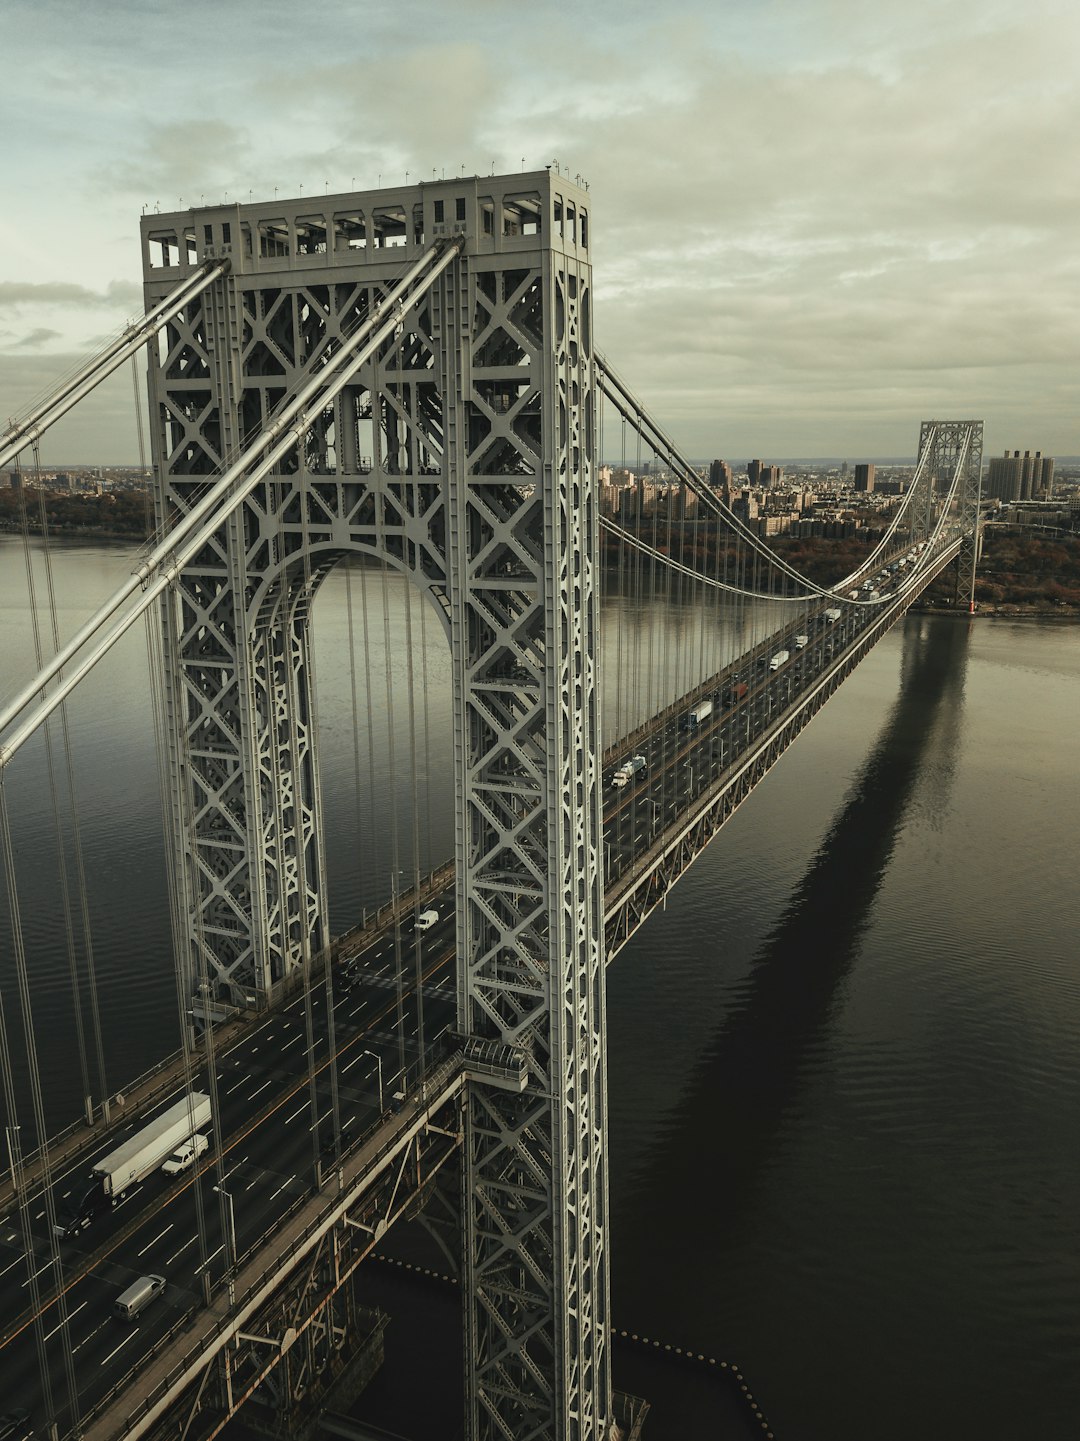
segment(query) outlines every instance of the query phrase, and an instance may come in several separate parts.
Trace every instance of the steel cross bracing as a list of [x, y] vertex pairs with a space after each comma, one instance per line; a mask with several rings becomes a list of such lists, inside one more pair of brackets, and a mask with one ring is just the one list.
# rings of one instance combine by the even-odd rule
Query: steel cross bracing
[[[462, 1124], [438, 1113], [455, 1097], [462, 1098], [462, 1081], [519, 1092], [527, 1085], [528, 1065], [523, 1050], [473, 1038], [449, 1037], [450, 1058], [441, 1051], [426, 1061], [424, 1084], [410, 1083], [407, 1108], [386, 1118], [330, 1174], [330, 1188], [309, 1198], [294, 1216], [291, 1208], [264, 1249], [250, 1256], [236, 1282], [237, 1308], [220, 1293], [207, 1316], [198, 1312], [146, 1366], [133, 1389], [108, 1401], [87, 1441], [117, 1435], [115, 1416], [126, 1417], [125, 1436], [176, 1434], [167, 1427], [177, 1408], [201, 1418], [199, 1434], [223, 1421], [256, 1392], [292, 1434], [298, 1434], [300, 1393], [314, 1382], [336, 1384], [345, 1361], [343, 1332], [351, 1324], [349, 1277], [370, 1246], [421, 1195], [430, 1196], [452, 1148], [460, 1144]], [[686, 805], [655, 844], [641, 847], [633, 866], [606, 887], [609, 960], [657, 905], [735, 809], [886, 629], [904, 613], [912, 597], [904, 594], [882, 611], [859, 613], [858, 628], [833, 667], [807, 684], [773, 723], [750, 735], [732, 763], [715, 766], [717, 777], [686, 797]], [[927, 578], [956, 556], [957, 540], [935, 557]], [[763, 640], [759, 648], [764, 655], [783, 639], [780, 634]], [[672, 717], [662, 713], [651, 726], [661, 732]], [[683, 712], [696, 695], [689, 693], [672, 709]], [[700, 752], [705, 770], [711, 745], [706, 737]], [[758, 661], [756, 653], [737, 662]]]
[[975, 575], [981, 546], [980, 517], [983, 423], [978, 421], [928, 421], [921, 424], [919, 456], [928, 458], [930, 474], [941, 483], [949, 476], [959, 476], [956, 522], [962, 539], [958, 555], [954, 601], [973, 611]]
[[[525, 1057], [520, 1090], [472, 1073], [465, 1103], [463, 1197], [470, 1437], [605, 1437], [610, 1429], [602, 906], [596, 652], [597, 610], [593, 433], [596, 387], [586, 195], [547, 173], [325, 199], [319, 216], [303, 205], [227, 207], [144, 222], [148, 301], [165, 335], [151, 365], [160, 530], [178, 535], [232, 467], [248, 474], [165, 576], [173, 588], [164, 606], [174, 846], [178, 855], [191, 980], [232, 998], [270, 999], [327, 940], [308, 633], [311, 602], [325, 574], [347, 554], [373, 554], [403, 570], [436, 604], [452, 645], [457, 789], [458, 1029]], [[617, 898], [616, 946], [674, 881], [756, 777], [748, 773], [705, 797]], [[452, 236], [464, 254], [444, 257], [385, 330], [374, 330], [406, 264]], [[971, 477], [977, 423], [933, 422], [920, 449]], [[760, 771], [812, 713], [809, 700], [746, 766]], [[321, 387], [363, 328], [377, 336], [353, 372]], [[251, 469], [248, 460], [288, 423], [292, 440]], [[923, 534], [941, 531], [933, 481], [926, 483]], [[961, 490], [963, 519], [978, 518], [976, 496]], [[871, 626], [875, 636], [903, 609], [897, 605]], [[226, 252], [231, 273], [205, 280]]]
[[170, 322], [150, 378], [160, 527], [190, 509], [230, 454], [239, 453], [377, 305], [407, 260], [440, 235], [459, 235], [465, 248], [374, 357], [309, 423], [301, 445], [256, 486], [178, 576], [164, 609], [173, 828], [192, 977], [227, 998], [262, 1002], [328, 941], [308, 637], [310, 603], [325, 574], [347, 554], [370, 553], [404, 571], [434, 602], [450, 636], [454, 684], [458, 917], [458, 1013], [461, 1032], [522, 1048], [529, 1061], [524, 1092], [471, 1085], [466, 1106], [464, 1204], [469, 1437], [599, 1438], [610, 1432], [603, 954], [600, 835], [594, 407], [588, 196], [575, 186], [545, 172], [285, 204], [221, 207], [143, 221], [148, 303], [206, 259], [227, 254], [232, 270]]

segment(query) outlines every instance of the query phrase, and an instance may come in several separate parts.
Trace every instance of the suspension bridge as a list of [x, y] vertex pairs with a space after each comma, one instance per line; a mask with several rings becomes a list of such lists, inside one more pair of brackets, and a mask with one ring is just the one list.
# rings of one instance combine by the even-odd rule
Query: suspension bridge
[[[0, 437], [0, 467], [18, 464], [51, 425], [127, 361], [147, 386], [156, 527], [123, 585], [67, 638], [51, 602], [31, 597], [37, 667], [0, 711], [0, 802], [7, 908], [0, 1018], [7, 1148], [0, 1269], [0, 1368], [40, 1434], [89, 1438], [214, 1437], [234, 1415], [273, 1434], [309, 1435], [320, 1412], [350, 1403], [381, 1326], [365, 1307], [361, 1265], [401, 1217], [421, 1215], [461, 1281], [467, 1437], [596, 1441], [637, 1434], [646, 1408], [611, 1388], [604, 970], [793, 740], [933, 579], [952, 566], [956, 604], [970, 606], [978, 553], [981, 422], [924, 421], [912, 481], [854, 571], [825, 583], [805, 577], [722, 502], [594, 343], [592, 198], [582, 183], [551, 171], [143, 217], [145, 313]], [[67, 710], [77, 690], [139, 621], [146, 633], [169, 887], [180, 1047], [143, 1076], [106, 1074]], [[406, 694], [381, 762], [412, 797], [410, 818], [392, 823], [386, 904], [331, 930], [311, 618], [318, 589], [337, 566], [360, 578], [364, 636], [349, 645], [355, 733], [371, 732], [377, 591], [395, 573], [447, 641], [454, 854], [421, 868], [418, 715], [429, 688], [409, 645]], [[28, 950], [7, 784], [30, 741], [46, 749], [61, 856], [55, 895], [66, 916], [85, 1115], [61, 1130], [47, 1121], [49, 1038], [34, 1029], [34, 957]], [[645, 659], [631, 624], [610, 651], [599, 620], [607, 575], [624, 585], [676, 584], [693, 620], [685, 648]], [[122, 1185], [101, 1160], [186, 1097], [191, 1133], [208, 1098], [207, 1150]], [[649, 517], [623, 522], [599, 509], [597, 471], [627, 435], [671, 481]], [[140, 1274], [164, 1277], [164, 1294], [126, 1329], [108, 1316], [115, 1294]]]

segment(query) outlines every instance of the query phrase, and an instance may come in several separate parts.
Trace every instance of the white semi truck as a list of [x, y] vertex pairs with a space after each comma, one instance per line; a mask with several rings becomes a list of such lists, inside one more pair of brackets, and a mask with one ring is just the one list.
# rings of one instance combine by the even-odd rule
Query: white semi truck
[[103, 1191], [114, 1203], [128, 1187], [143, 1179], [195, 1133], [201, 1127], [209, 1124], [212, 1116], [210, 1096], [194, 1091], [190, 1096], [184, 1097], [145, 1125], [125, 1142], [94, 1165], [91, 1174], [100, 1179]]
[[145, 1124], [132, 1136], [95, 1164], [83, 1188], [76, 1188], [62, 1209], [55, 1230], [59, 1237], [68, 1238], [86, 1228], [100, 1212], [115, 1204], [127, 1188], [143, 1179], [212, 1119], [210, 1096], [194, 1091]]
[[769, 661], [769, 670], [776, 671], [790, 659], [790, 653], [787, 649], [779, 651], [772, 656]]
[[713, 702], [710, 698], [700, 702], [685, 714], [680, 724], [682, 730], [696, 730], [713, 712]]

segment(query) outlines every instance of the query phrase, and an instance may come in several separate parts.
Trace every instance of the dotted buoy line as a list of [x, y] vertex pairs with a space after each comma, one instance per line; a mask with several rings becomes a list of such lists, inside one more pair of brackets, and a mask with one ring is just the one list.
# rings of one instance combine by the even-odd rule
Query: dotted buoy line
[[[761, 1430], [765, 1441], [775, 1441], [774, 1434], [739, 1366], [736, 1362], [715, 1358], [690, 1349], [672, 1345], [646, 1335], [612, 1327], [610, 1335], [639, 1346], [711, 1369], [726, 1376], [737, 1388], [738, 1393]], [[373, 1252], [374, 1258], [390, 1266], [455, 1286], [460, 1285], [457, 1277]]]

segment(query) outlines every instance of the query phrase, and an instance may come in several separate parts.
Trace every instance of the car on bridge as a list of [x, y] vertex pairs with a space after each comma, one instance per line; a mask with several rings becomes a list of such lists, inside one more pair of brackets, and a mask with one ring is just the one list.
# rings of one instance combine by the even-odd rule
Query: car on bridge
[[[96, 1180], [90, 1185], [85, 1185], [63, 1201], [59, 1208], [54, 1230], [59, 1239], [70, 1239], [89, 1226], [98, 1215], [111, 1209], [111, 1201]], [[3, 1435], [0, 1431], [0, 1441]]]
[[166, 1285], [165, 1277], [157, 1274], [151, 1274], [140, 1277], [126, 1288], [117, 1298], [113, 1305], [113, 1315], [122, 1320], [132, 1320], [158, 1296], [163, 1293]]
[[436, 925], [439, 919], [439, 913], [437, 909], [432, 908], [424, 910], [418, 917], [415, 924], [415, 930], [423, 932], [430, 929]]
[[190, 1168], [196, 1159], [208, 1150], [209, 1140], [204, 1134], [197, 1133], [169, 1156], [161, 1167], [161, 1171], [167, 1175], [177, 1175]]

